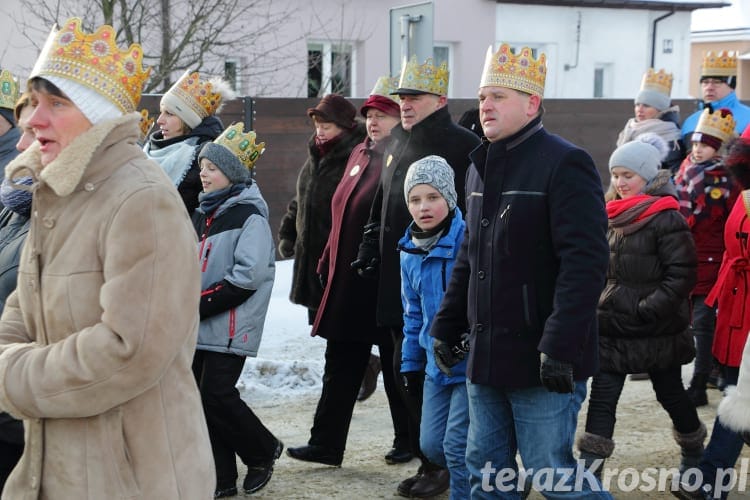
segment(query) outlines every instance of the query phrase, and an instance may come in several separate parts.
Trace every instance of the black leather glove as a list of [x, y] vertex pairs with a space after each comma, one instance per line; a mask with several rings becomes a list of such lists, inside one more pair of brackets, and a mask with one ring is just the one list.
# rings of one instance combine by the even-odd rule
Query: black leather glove
[[540, 353], [540, 378], [542, 383], [550, 392], [565, 393], [572, 393], [574, 385], [573, 372], [573, 364], [550, 358], [546, 353]]
[[294, 254], [294, 242], [290, 240], [286, 239], [280, 239], [278, 246], [278, 251], [280, 255], [284, 258], [291, 258]]
[[413, 394], [415, 393], [420, 394], [423, 388], [424, 380], [424, 372], [420, 371], [410, 371], [401, 373], [404, 386], [407, 392]]
[[441, 372], [448, 376], [453, 376], [451, 368], [461, 362], [469, 351], [468, 333], [464, 333], [458, 343], [452, 346], [440, 339], [435, 338], [433, 342], [433, 350], [436, 363]]
[[373, 278], [377, 277], [380, 260], [379, 249], [379, 240], [380, 226], [376, 223], [365, 224], [362, 241], [360, 244], [356, 260], [351, 263], [351, 267], [356, 270], [360, 276], [367, 278]]

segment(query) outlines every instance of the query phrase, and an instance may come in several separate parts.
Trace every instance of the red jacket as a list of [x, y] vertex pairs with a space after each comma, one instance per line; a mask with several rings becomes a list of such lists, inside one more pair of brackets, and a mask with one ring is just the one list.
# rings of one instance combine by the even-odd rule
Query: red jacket
[[725, 250], [718, 278], [705, 303], [718, 306], [718, 313], [712, 352], [720, 363], [734, 367], [739, 367], [750, 325], [750, 250], [748, 246], [748, 238], [750, 234], [750, 222], [743, 198], [739, 196], [725, 224], [724, 237]]

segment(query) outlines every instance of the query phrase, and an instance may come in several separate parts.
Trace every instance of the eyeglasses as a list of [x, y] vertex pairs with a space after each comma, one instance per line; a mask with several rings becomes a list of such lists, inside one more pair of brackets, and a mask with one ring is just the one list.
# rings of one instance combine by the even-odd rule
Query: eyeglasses
[[725, 81], [721, 79], [710, 78], [706, 78], [700, 81], [701, 85], [705, 86], [712, 85], [718, 85], [727, 83]]

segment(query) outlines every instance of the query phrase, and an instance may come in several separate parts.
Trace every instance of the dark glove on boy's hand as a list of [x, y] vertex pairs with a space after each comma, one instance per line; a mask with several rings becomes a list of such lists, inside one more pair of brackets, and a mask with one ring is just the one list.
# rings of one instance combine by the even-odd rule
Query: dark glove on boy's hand
[[433, 350], [435, 357], [436, 364], [442, 373], [448, 376], [453, 376], [451, 368], [462, 361], [468, 351], [468, 345], [467, 336], [465, 333], [461, 340], [458, 344], [451, 346], [446, 342], [435, 337], [433, 344]]
[[407, 372], [404, 372], [401, 374], [403, 383], [405, 388], [407, 392], [421, 391], [424, 383], [424, 372], [420, 371], [411, 371]]
[[540, 353], [540, 378], [543, 385], [549, 392], [566, 393], [572, 393], [574, 385], [573, 372], [573, 364], [553, 359], [544, 353]]

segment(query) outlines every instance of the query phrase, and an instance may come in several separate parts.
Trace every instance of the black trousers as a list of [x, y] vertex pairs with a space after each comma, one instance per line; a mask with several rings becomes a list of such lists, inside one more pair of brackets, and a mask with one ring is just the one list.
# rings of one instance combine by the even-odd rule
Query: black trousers
[[205, 414], [216, 468], [217, 488], [226, 488], [235, 484], [238, 476], [235, 454], [248, 466], [257, 466], [266, 464], [271, 461], [277, 445], [277, 440], [241, 398], [236, 385], [244, 365], [245, 357], [231, 354], [197, 350], [193, 362], [193, 370], [201, 395]]
[[[328, 340], [325, 353], [325, 363], [322, 392], [316, 410], [308, 444], [321, 446], [344, 453], [353, 411], [365, 371], [369, 361], [372, 345], [364, 343]], [[409, 449], [409, 431], [408, 414], [396, 385], [392, 363], [393, 359], [393, 344], [389, 340], [378, 344], [381, 361], [384, 385], [394, 430], [394, 447], [401, 449]]]
[[[691, 433], [697, 430], [701, 424], [695, 408], [684, 389], [681, 377], [681, 366], [678, 365], [663, 371], [649, 371], [649, 377], [658, 401], [667, 412], [676, 430], [683, 434]], [[607, 372], [601, 372], [593, 377], [585, 431], [611, 439], [614, 430], [616, 419], [616, 407], [625, 382], [626, 374]]]

